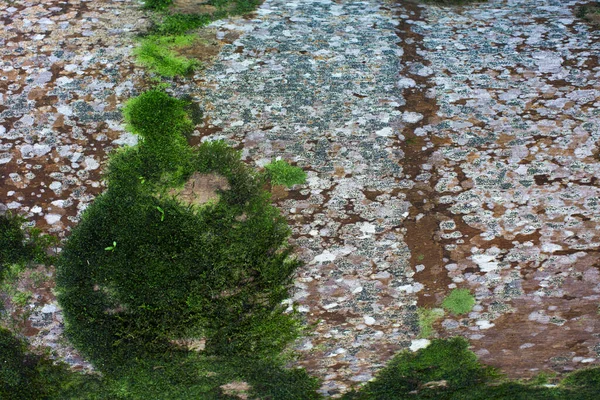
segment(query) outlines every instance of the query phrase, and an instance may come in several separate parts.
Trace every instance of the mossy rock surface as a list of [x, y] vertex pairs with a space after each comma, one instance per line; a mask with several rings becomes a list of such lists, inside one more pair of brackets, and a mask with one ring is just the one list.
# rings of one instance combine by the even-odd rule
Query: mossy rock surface
[[67, 334], [74, 344], [102, 370], [118, 367], [125, 359], [169, 351], [177, 340], [206, 340], [206, 353], [222, 355], [231, 354], [255, 357], [277, 354], [298, 335], [300, 324], [293, 315], [284, 312], [282, 301], [288, 297], [294, 271], [300, 264], [291, 254], [287, 241], [290, 231], [278, 210], [270, 204], [270, 195], [263, 190], [264, 178], [247, 167], [240, 159], [239, 153], [221, 142], [208, 142], [195, 149], [188, 148], [183, 136], [190, 126], [190, 120], [185, 111], [186, 103], [153, 90], [127, 103], [125, 115], [130, 129], [141, 136], [139, 146], [123, 150], [111, 157], [108, 170], [108, 190], [87, 209], [64, 247], [58, 268], [57, 282], [60, 302], [65, 312]]

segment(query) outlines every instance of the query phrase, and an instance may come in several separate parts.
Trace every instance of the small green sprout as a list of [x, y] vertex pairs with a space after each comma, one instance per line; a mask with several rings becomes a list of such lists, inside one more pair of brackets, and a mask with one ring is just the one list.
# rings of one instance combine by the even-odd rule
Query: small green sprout
[[116, 241], [113, 241], [113, 242], [112, 246], [109, 246], [104, 249], [107, 251], [113, 251], [114, 253], [114, 249], [115, 251], [117, 245]]
[[161, 207], [157, 206], [156, 205], [156, 209], [161, 213], [161, 222], [164, 221], [165, 212], [164, 211]]

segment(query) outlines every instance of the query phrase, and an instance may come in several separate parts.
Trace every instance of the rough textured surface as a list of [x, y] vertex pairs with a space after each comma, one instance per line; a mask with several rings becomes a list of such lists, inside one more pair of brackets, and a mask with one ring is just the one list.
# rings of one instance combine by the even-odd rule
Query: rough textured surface
[[[528, 0], [497, 1], [460, 8], [420, 6], [405, 2], [309, 0], [267, 0], [254, 16], [215, 22], [202, 38], [223, 48], [214, 65], [191, 79], [173, 82], [174, 93], [195, 95], [203, 105], [207, 121], [195, 131], [192, 142], [223, 138], [240, 148], [246, 161], [260, 167], [279, 156], [305, 169], [309, 181], [288, 191], [278, 187], [273, 196], [293, 227], [293, 241], [306, 265], [297, 276], [293, 299], [308, 322], [315, 324], [315, 333], [299, 344], [299, 364], [323, 379], [322, 393], [333, 396], [370, 379], [398, 349], [423, 347], [428, 341], [417, 338], [416, 307], [436, 307], [454, 287], [470, 289], [477, 299], [472, 312], [464, 316], [445, 315], [434, 326], [440, 336], [465, 335], [482, 361], [502, 368], [513, 377], [527, 377], [543, 370], [561, 372], [598, 363], [600, 352], [600, 288], [598, 155], [600, 90], [599, 35], [573, 16], [578, 1]], [[0, 5], [2, 76], [0, 86], [0, 207], [23, 213], [38, 227], [64, 235], [77, 219], [77, 215], [102, 189], [100, 173], [107, 150], [136, 140], [123, 132], [119, 105], [144, 87], [141, 70], [133, 67], [130, 51], [134, 33], [146, 24], [137, 4], [129, 1], [62, 2], [48, 0], [37, 2], [16, 1]], [[38, 286], [28, 275], [21, 285], [36, 290], [25, 331], [34, 343], [51, 347], [75, 367], [87, 366], [61, 338], [60, 312], [51, 293], [52, 280]]]
[[[25, 1], [0, 2], [0, 213], [9, 210], [25, 215], [32, 225], [63, 238], [79, 215], [102, 189], [101, 172], [107, 153], [125, 143], [135, 143], [136, 138], [124, 131], [119, 106], [141, 88], [142, 71], [134, 67], [130, 53], [134, 44], [133, 35], [144, 29], [146, 24], [138, 4], [132, 0], [62, 1], [55, 0]], [[35, 293], [26, 307], [13, 313], [13, 320], [25, 321], [24, 332], [34, 345], [47, 346], [56, 355], [77, 368], [90, 368], [65, 341], [62, 335], [62, 314], [52, 293], [52, 270], [38, 272], [47, 275], [41, 284], [25, 276], [20, 286]]]

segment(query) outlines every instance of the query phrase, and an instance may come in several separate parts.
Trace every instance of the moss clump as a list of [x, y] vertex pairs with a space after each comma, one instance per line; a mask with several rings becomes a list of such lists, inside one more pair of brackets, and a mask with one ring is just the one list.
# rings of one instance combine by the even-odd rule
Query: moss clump
[[41, 263], [51, 262], [52, 258], [46, 252], [49, 247], [57, 242], [56, 238], [48, 235], [42, 235], [40, 230], [34, 229], [23, 229], [22, 226], [25, 221], [23, 217], [8, 213], [0, 216], [0, 282], [8, 275], [18, 274], [26, 265], [32, 262]]
[[267, 176], [273, 185], [283, 185], [290, 187], [296, 184], [302, 184], [306, 182], [306, 173], [299, 167], [292, 166], [283, 160], [278, 160], [270, 163], [265, 166]]
[[155, 23], [151, 30], [154, 34], [165, 35], [183, 35], [193, 30], [209, 25], [216, 17], [206, 14], [169, 14], [164, 16], [161, 21]]
[[445, 340], [437, 339], [432, 341], [429, 346], [414, 353], [404, 351], [393, 358], [385, 369], [381, 370], [374, 381], [370, 382], [359, 390], [348, 393], [342, 399], [349, 400], [404, 400], [408, 399], [463, 400], [589, 400], [596, 399], [600, 389], [600, 368], [578, 371], [569, 375], [556, 387], [540, 386], [537, 382], [527, 383], [506, 380], [494, 369], [479, 363], [475, 354], [468, 349], [468, 342], [463, 338], [457, 337]]
[[225, 18], [229, 16], [240, 15], [248, 13], [256, 9], [256, 7], [262, 3], [262, 0], [215, 0], [206, 2], [206, 5], [214, 7], [214, 12], [201, 14], [179, 13], [166, 13], [156, 16], [151, 32], [154, 34], [167, 35], [180, 35], [205, 26], [213, 21]]
[[170, 6], [173, 2], [173, 0], [144, 0], [144, 4], [146, 8], [156, 10], [164, 10]]
[[480, 385], [496, 375], [493, 369], [479, 365], [475, 354], [469, 351], [467, 341], [461, 338], [455, 338], [448, 340], [433, 340], [429, 346], [414, 353], [408, 352], [402, 352], [392, 359], [384, 370], [380, 371], [376, 379], [366, 385], [357, 392], [350, 393], [343, 398], [348, 399], [363, 399], [367, 400], [384, 399], [419, 399], [423, 398], [440, 399], [448, 397], [437, 397], [469, 387]]
[[576, 17], [583, 19], [588, 22], [592, 25], [596, 27], [600, 24], [600, 6], [596, 4], [591, 4], [591, 3], [579, 7], [576, 12]]
[[443, 308], [456, 315], [465, 314], [471, 311], [475, 303], [475, 299], [468, 289], [453, 289], [449, 295], [443, 300], [442, 305]]
[[464, 5], [481, 3], [485, 3], [488, 1], [486, 0], [415, 0], [418, 2], [430, 4], [432, 4], [444, 6], [451, 6]]
[[165, 77], [173, 77], [179, 75], [185, 76], [190, 74], [202, 65], [197, 61], [189, 59], [185, 57], [177, 55], [176, 49], [191, 45], [194, 40], [194, 36], [188, 35], [164, 36], [151, 35], [143, 38], [139, 46], [133, 51], [137, 58], [138, 62], [148, 68], [153, 72]]
[[4, 400], [72, 399], [97, 398], [101, 397], [88, 397], [87, 395], [93, 393], [101, 394], [101, 389], [97, 377], [70, 372], [65, 364], [55, 364], [46, 357], [32, 353], [27, 350], [25, 342], [16, 337], [9, 331], [0, 327], [0, 398]]
[[426, 338], [432, 335], [434, 331], [433, 328], [433, 324], [440, 318], [445, 314], [442, 309], [418, 308], [418, 318], [420, 330], [419, 338]]
[[[195, 149], [188, 148], [183, 134], [191, 128], [184, 102], [157, 91], [151, 91], [131, 100], [124, 109], [129, 128], [143, 137], [138, 146], [120, 151], [110, 159], [108, 170], [108, 190], [88, 208], [64, 247], [58, 266], [57, 276], [58, 298], [64, 310], [67, 334], [78, 348], [90, 358], [99, 369], [109, 371], [132, 357], [149, 357], [172, 349], [175, 341], [182, 339], [205, 339], [207, 354], [245, 356], [252, 358], [277, 356], [299, 333], [300, 324], [293, 314], [285, 313], [282, 301], [288, 297], [293, 274], [300, 262], [293, 258], [287, 241], [290, 231], [278, 210], [270, 204], [269, 194], [262, 189], [264, 180], [241, 161], [239, 153], [221, 142], [208, 142]], [[226, 179], [230, 189], [220, 191], [217, 201], [198, 206], [183, 203], [169, 193], [195, 173], [217, 175]]]

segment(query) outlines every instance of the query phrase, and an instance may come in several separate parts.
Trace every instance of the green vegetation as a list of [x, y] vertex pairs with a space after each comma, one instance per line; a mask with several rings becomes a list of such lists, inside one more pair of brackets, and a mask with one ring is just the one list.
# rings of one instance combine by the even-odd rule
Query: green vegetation
[[433, 340], [429, 346], [414, 353], [406, 351], [399, 354], [389, 362], [387, 367], [379, 372], [376, 380], [370, 382], [359, 391], [350, 393], [343, 398], [348, 399], [423, 399], [427, 398], [434, 399], [448, 398], [438, 396], [459, 391], [466, 388], [481, 385], [497, 375], [491, 368], [479, 365], [475, 354], [469, 351], [467, 341], [461, 338], [454, 338], [449, 340]]
[[199, 61], [178, 54], [182, 49], [193, 47], [196, 39], [194, 35], [186, 35], [192, 31], [205, 26], [213, 21], [234, 15], [239, 15], [247, 13], [253, 10], [260, 4], [261, 0], [212, 0], [202, 6], [211, 11], [202, 14], [178, 13], [176, 8], [172, 11], [166, 10], [172, 5], [172, 0], [145, 0], [146, 7], [160, 12], [154, 15], [153, 26], [150, 30], [149, 35], [142, 37], [139, 47], [134, 50], [139, 63], [145, 66], [151, 71], [168, 78], [188, 75], [202, 66]]
[[87, 398], [78, 396], [79, 394], [98, 393], [100, 387], [98, 377], [70, 372], [65, 364], [54, 364], [47, 357], [31, 353], [27, 351], [25, 342], [17, 338], [9, 331], [0, 327], [0, 398], [6, 400], [70, 399]]
[[290, 187], [296, 184], [302, 184], [306, 182], [307, 175], [301, 168], [292, 166], [283, 160], [278, 160], [270, 163], [265, 166], [268, 177], [273, 185], [283, 185]]
[[173, 2], [173, 0], [144, 0], [144, 3], [145, 7], [150, 9], [157, 10], [163, 10], [169, 7]]
[[419, 338], [427, 338], [433, 334], [433, 324], [440, 318], [444, 315], [444, 311], [441, 309], [434, 309], [424, 308], [420, 307], [417, 312], [420, 330]]
[[0, 216], [0, 282], [5, 278], [14, 278], [23, 268], [32, 263], [44, 263], [48, 262], [52, 259], [47, 253], [47, 248], [56, 243], [56, 239], [48, 235], [42, 235], [40, 230], [34, 229], [22, 229], [22, 225], [26, 220], [22, 217], [8, 213]]
[[486, 0], [417, 0], [417, 2], [446, 6], [463, 5], [478, 3], [484, 3], [488, 1]]
[[194, 41], [194, 35], [162, 36], [152, 35], [144, 37], [141, 41], [140, 46], [135, 49], [134, 53], [137, 57], [138, 62], [147, 67], [151, 71], [166, 77], [173, 77], [177, 75], [185, 76], [190, 74], [200, 66], [199, 62], [195, 60], [191, 60], [185, 57], [177, 55], [176, 49], [191, 45]]
[[[286, 313], [282, 301], [288, 297], [293, 274], [300, 262], [292, 258], [287, 241], [290, 231], [278, 210], [270, 204], [269, 194], [263, 190], [264, 177], [252, 171], [240, 159], [238, 153], [221, 142], [208, 142], [193, 150], [186, 144], [184, 134], [191, 129], [191, 122], [185, 110], [187, 102], [172, 98], [163, 92], [154, 90], [133, 99], [125, 106], [125, 117], [130, 130], [142, 136], [138, 146], [124, 149], [111, 157], [108, 169], [108, 190], [87, 209], [65, 245], [58, 265], [57, 278], [58, 298], [65, 315], [67, 336], [103, 372], [113, 372], [133, 358], [146, 359], [177, 350], [179, 340], [206, 340], [206, 355], [274, 360], [299, 334], [302, 326], [293, 313]], [[222, 176], [228, 184], [229, 190], [219, 190], [219, 201], [196, 205], [174, 194], [192, 175], [196, 177], [204, 175]]]
[[456, 315], [465, 314], [471, 311], [475, 303], [475, 299], [468, 289], [453, 289], [449, 295], [444, 299], [442, 303], [442, 307], [447, 310]]
[[595, 26], [600, 25], [600, 6], [596, 3], [592, 3], [584, 5], [577, 8], [576, 15], [577, 17], [585, 20]]
[[153, 358], [130, 361], [119, 369], [118, 373], [106, 374], [102, 377], [70, 371], [66, 364], [54, 364], [48, 357], [28, 352], [25, 342], [15, 337], [7, 330], [0, 327], [0, 398], [4, 400], [114, 400], [151, 399], [188, 400], [232, 399], [221, 386], [233, 382], [247, 382], [248, 394], [254, 398], [291, 399], [318, 399], [316, 392], [318, 382], [299, 369], [287, 370], [272, 362], [264, 361], [245, 362], [241, 359], [222, 360], [184, 351], [176, 351]]
[[594, 400], [600, 392], [600, 368], [578, 371], [569, 375], [556, 387], [537, 386], [537, 382], [527, 383], [508, 381], [492, 368], [479, 364], [476, 355], [468, 349], [468, 344], [465, 339], [456, 337], [448, 340], [434, 339], [429, 346], [414, 353], [407, 351], [398, 354], [378, 375], [375, 380], [368, 383], [358, 391], [350, 392], [342, 398], [349, 400], [395, 400], [416, 399], [455, 400], [553, 400]]

